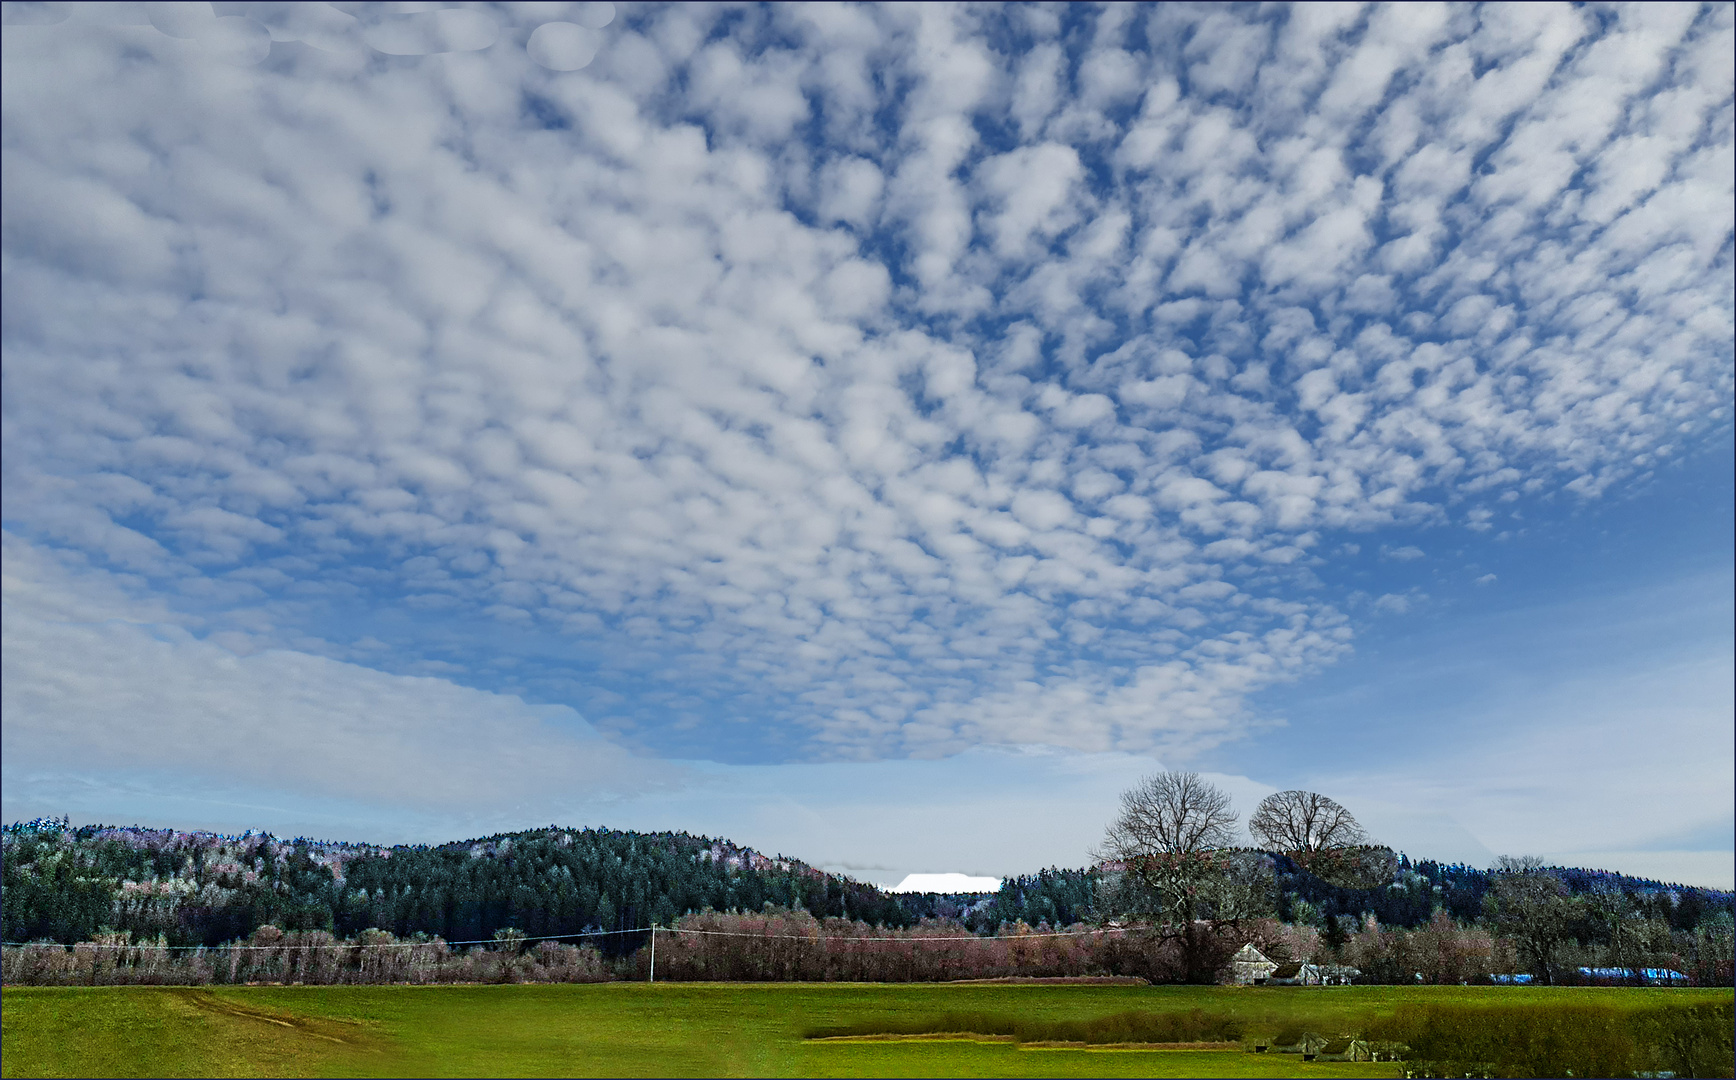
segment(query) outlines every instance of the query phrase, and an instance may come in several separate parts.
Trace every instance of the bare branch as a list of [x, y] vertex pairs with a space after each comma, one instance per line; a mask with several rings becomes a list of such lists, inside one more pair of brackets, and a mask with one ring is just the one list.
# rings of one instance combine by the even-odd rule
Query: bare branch
[[1293, 853], [1307, 853], [1365, 845], [1369, 842], [1365, 832], [1346, 808], [1324, 795], [1297, 790], [1277, 792], [1261, 801], [1249, 821], [1249, 830], [1256, 840], [1275, 850]]
[[1147, 777], [1121, 796], [1121, 813], [1109, 828], [1105, 840], [1106, 853], [1113, 858], [1160, 855], [1175, 856], [1195, 855], [1231, 845], [1238, 816], [1231, 810], [1229, 796], [1192, 772], [1164, 772]]

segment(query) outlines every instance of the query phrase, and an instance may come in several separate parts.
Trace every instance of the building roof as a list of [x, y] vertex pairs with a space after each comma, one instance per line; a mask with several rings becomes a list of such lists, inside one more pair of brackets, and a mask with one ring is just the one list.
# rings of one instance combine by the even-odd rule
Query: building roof
[[1276, 963], [1266, 956], [1251, 943], [1246, 943], [1232, 958], [1233, 963]]

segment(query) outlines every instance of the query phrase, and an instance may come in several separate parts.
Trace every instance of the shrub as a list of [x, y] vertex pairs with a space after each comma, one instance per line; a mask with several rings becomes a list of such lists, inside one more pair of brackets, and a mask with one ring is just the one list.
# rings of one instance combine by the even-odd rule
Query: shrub
[[99, 934], [98, 940], [69, 947], [49, 942], [6, 948], [0, 955], [0, 980], [9, 985], [205, 985], [215, 983], [290, 982], [325, 985], [354, 984], [489, 982], [602, 982], [616, 977], [596, 948], [543, 941], [528, 952], [517, 952], [517, 940], [500, 950], [474, 949], [458, 955], [442, 940], [422, 937], [401, 940], [385, 930], [370, 929], [343, 941], [323, 931], [287, 932], [270, 925], [258, 928], [250, 938], [232, 945], [172, 951], [159, 940], [134, 942], [126, 932]]
[[1651, 1058], [1649, 1072], [1669, 1071], [1680, 1077], [1730, 1077], [1736, 1054], [1732, 1034], [1736, 1019], [1736, 1008], [1730, 1002], [1689, 1006], [1661, 1007], [1636, 1014], [1630, 1021], [1636, 1037]]
[[1667, 1006], [1636, 1013], [1606, 1005], [1564, 1002], [1478, 1006], [1446, 1004], [1406, 1005], [1368, 1030], [1369, 1037], [1408, 1044], [1415, 1074], [1462, 1075], [1487, 1072], [1506, 1077], [1628, 1077], [1640, 1071], [1672, 1071], [1679, 1076], [1731, 1076], [1731, 1005]]
[[901, 1018], [889, 1021], [864, 1020], [850, 1025], [809, 1030], [806, 1038], [877, 1035], [909, 1035], [955, 1033], [1011, 1037], [1020, 1042], [1059, 1042], [1087, 1044], [1233, 1042], [1241, 1040], [1246, 1027], [1239, 1018], [1226, 1014], [1208, 1014], [1198, 1008], [1187, 1012], [1161, 1013], [1126, 1011], [1087, 1020], [1047, 1020], [949, 1012], [925, 1018]]

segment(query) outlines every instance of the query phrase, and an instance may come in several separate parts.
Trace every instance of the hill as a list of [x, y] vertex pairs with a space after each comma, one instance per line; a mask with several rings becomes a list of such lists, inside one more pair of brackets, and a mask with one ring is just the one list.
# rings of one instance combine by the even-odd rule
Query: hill
[[[271, 923], [287, 930], [326, 930], [346, 938], [370, 927], [460, 941], [482, 940], [509, 926], [532, 936], [630, 930], [704, 910], [754, 912], [772, 906], [901, 930], [934, 917], [956, 919], [977, 934], [991, 934], [1004, 924], [1065, 926], [1095, 920], [1102, 870], [1053, 868], [1006, 880], [995, 895], [894, 894], [785, 856], [769, 856], [726, 840], [678, 832], [644, 833], [551, 826], [438, 845], [385, 846], [248, 833], [239, 835], [37, 821], [7, 825], [0, 836], [5, 941], [80, 941], [105, 928], [176, 945], [218, 945]], [[1401, 858], [1395, 880], [1378, 889], [1356, 890], [1331, 886], [1278, 854], [1273, 860], [1276, 914], [1282, 921], [1321, 924], [1334, 917], [1375, 916], [1384, 927], [1419, 927], [1441, 911], [1465, 923], [1477, 919], [1492, 875], [1477, 868]], [[1733, 894], [1584, 869], [1557, 868], [1572, 892], [1620, 891], [1638, 914], [1689, 934], [1708, 920], [1729, 920], [1736, 904]], [[604, 939], [606, 952], [637, 948], [635, 934]]]
[[269, 923], [290, 930], [326, 930], [345, 936], [373, 926], [405, 936], [419, 932], [455, 941], [485, 939], [501, 928], [514, 927], [534, 936], [632, 929], [704, 909], [757, 911], [769, 905], [902, 928], [921, 918], [934, 898], [888, 896], [874, 886], [718, 839], [684, 833], [646, 833], [549, 827], [444, 844], [384, 846], [249, 833], [240, 835], [38, 821], [6, 826], [3, 835], [4, 940], [82, 941], [102, 927], [180, 945], [221, 944]]

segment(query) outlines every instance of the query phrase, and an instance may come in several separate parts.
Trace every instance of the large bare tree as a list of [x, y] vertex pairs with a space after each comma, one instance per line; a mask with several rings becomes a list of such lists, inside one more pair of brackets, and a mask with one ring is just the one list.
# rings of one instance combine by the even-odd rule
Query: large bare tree
[[1348, 809], [1327, 796], [1312, 792], [1289, 790], [1276, 793], [1263, 799], [1248, 822], [1249, 831], [1256, 840], [1277, 851], [1309, 853], [1368, 844], [1368, 837]]
[[1105, 833], [1104, 855], [1129, 864], [1182, 867], [1233, 842], [1238, 818], [1231, 807], [1228, 795], [1195, 773], [1169, 771], [1149, 776], [1121, 795], [1121, 811]]
[[1314, 792], [1288, 790], [1264, 798], [1249, 820], [1249, 831], [1259, 843], [1290, 856], [1300, 866], [1321, 879], [1346, 888], [1375, 888], [1389, 883], [1398, 865], [1396, 854], [1386, 847], [1374, 845], [1349, 810], [1329, 797]]
[[1195, 773], [1170, 771], [1154, 774], [1122, 794], [1120, 813], [1107, 830], [1100, 856], [1123, 866], [1123, 885], [1113, 893], [1124, 912], [1152, 920], [1162, 935], [1180, 943], [1190, 982], [1210, 979], [1217, 926], [1202, 931], [1195, 918], [1218, 907], [1220, 886], [1230, 879], [1231, 859], [1221, 851], [1235, 841], [1237, 820], [1228, 795]]

